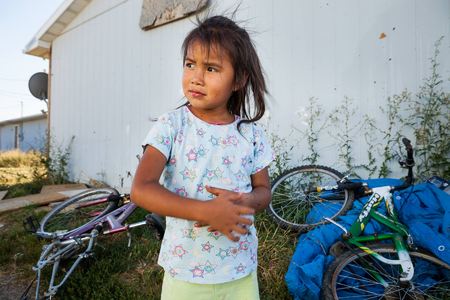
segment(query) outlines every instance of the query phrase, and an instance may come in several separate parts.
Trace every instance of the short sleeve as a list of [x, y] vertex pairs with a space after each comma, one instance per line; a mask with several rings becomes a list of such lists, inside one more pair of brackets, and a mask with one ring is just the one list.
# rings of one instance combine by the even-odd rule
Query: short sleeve
[[165, 114], [158, 118], [158, 119], [148, 133], [142, 144], [144, 148], [148, 145], [152, 146], [158, 150], [169, 160], [173, 144], [174, 130], [173, 123], [170, 118], [168, 114]]
[[255, 124], [254, 127], [254, 161], [252, 174], [256, 173], [268, 166], [274, 159], [274, 153], [264, 131], [261, 127]]

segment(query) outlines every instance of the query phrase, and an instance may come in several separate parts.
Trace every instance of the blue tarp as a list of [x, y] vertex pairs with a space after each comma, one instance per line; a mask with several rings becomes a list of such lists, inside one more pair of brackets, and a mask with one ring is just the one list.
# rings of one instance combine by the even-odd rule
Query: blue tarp
[[[428, 250], [450, 265], [450, 196], [430, 183], [422, 183], [394, 193], [393, 200], [401, 222], [407, 225], [416, 245]], [[323, 275], [329, 264], [334, 260], [333, 256], [328, 255], [328, 250], [342, 236], [342, 230], [332, 224], [327, 224], [318, 227], [311, 231], [301, 236], [285, 276], [285, 280], [289, 290], [294, 299], [305, 299], [312, 300], [319, 299]], [[353, 208], [344, 216], [339, 217], [337, 221], [348, 229], [359, 214], [368, 197], [353, 202]], [[365, 181], [371, 188], [389, 185], [393, 186], [400, 185], [402, 181], [395, 179], [373, 179]], [[384, 227], [372, 219], [363, 233], [371, 234], [384, 232]], [[380, 205], [378, 209], [382, 211], [385, 205]], [[315, 213], [317, 217], [321, 214]]]

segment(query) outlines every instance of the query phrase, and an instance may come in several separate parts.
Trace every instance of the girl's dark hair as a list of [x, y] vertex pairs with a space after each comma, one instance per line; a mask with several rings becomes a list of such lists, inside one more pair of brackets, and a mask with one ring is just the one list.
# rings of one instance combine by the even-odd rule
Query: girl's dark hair
[[[238, 124], [238, 129], [242, 123], [248, 123], [257, 121], [264, 115], [265, 109], [265, 93], [267, 93], [266, 85], [261, 65], [254, 46], [250, 37], [247, 31], [238, 25], [232, 20], [223, 16], [212, 16], [203, 21], [198, 21], [198, 25], [187, 36], [182, 44], [183, 62], [184, 64], [187, 54], [188, 48], [196, 42], [200, 42], [202, 46], [209, 50], [213, 47], [217, 47], [221, 51], [226, 51], [230, 59], [234, 69], [235, 74], [234, 83], [239, 88], [233, 92], [227, 104], [227, 107], [231, 114], [239, 115], [242, 119]], [[252, 108], [250, 101], [253, 95], [254, 105]]]

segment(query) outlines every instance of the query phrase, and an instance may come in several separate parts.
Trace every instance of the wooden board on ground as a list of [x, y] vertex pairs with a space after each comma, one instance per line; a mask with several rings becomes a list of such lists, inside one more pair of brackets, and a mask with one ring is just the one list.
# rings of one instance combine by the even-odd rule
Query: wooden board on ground
[[0, 200], [2, 200], [6, 195], [8, 191], [0, 191]]
[[60, 184], [56, 185], [44, 185], [41, 190], [40, 194], [46, 194], [54, 192], [58, 192], [70, 190], [75, 190], [86, 189], [86, 185], [84, 184]]
[[0, 213], [16, 210], [30, 205], [46, 205], [53, 202], [62, 201], [70, 197], [71, 194], [76, 194], [86, 189], [79, 189], [68, 192], [70, 191], [57, 192], [53, 192], [41, 194], [37, 194], [29, 195], [21, 197], [13, 198], [0, 201]]

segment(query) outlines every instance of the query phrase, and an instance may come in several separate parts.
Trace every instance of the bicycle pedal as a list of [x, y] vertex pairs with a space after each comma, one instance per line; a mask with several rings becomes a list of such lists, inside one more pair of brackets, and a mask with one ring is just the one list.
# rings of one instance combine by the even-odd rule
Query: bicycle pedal
[[79, 256], [80, 256], [84, 259], [94, 257], [94, 254], [96, 254], [92, 251], [87, 251], [85, 252], [80, 254]]
[[25, 218], [22, 223], [25, 230], [26, 231], [35, 234], [40, 226], [40, 224], [38, 220], [35, 215], [31, 215]]

